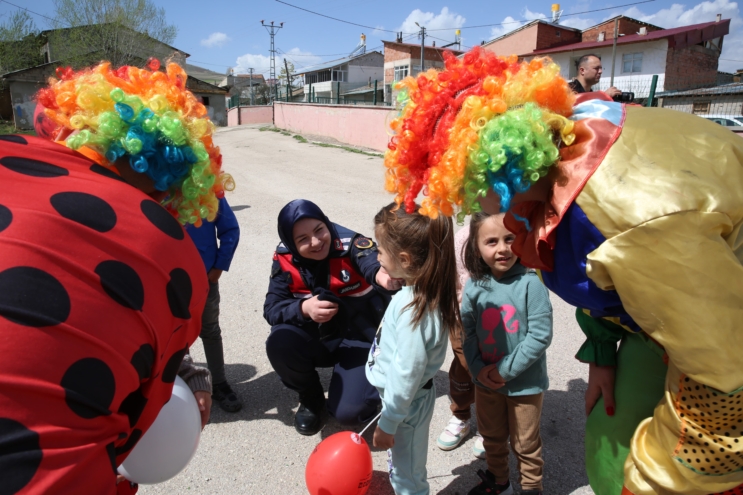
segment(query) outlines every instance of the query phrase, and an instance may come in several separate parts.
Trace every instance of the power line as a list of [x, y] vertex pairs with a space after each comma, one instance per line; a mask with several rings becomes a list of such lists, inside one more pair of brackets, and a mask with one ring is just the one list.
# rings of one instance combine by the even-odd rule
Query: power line
[[[621, 8], [636, 5], [655, 2], [657, 0], [643, 0], [643, 1], [610, 7], [579, 12], [567, 14], [565, 14], [561, 17], [579, 15], [596, 12]], [[516, 23], [531, 22], [536, 19], [527, 20], [518, 20], [492, 24], [481, 25], [460, 27], [461, 28], [448, 28], [430, 29], [430, 31], [439, 31], [457, 29], [470, 29], [488, 27], [500, 26], [508, 24], [514, 24]]]
[[39, 13], [32, 11], [31, 10], [12, 3], [6, 0], [0, 0], [1, 1], [8, 4], [13, 6], [31, 13], [36, 15], [47, 19], [54, 22], [55, 21], [54, 19]]
[[281, 3], [294, 8], [316, 15], [330, 19], [340, 22], [365, 28], [373, 30], [395, 33], [394, 31], [363, 25], [356, 23], [332, 17], [300, 7], [290, 4], [281, 0], [275, 0], [276, 2]]
[[[340, 22], [365, 28], [384, 32], [397, 33], [394, 31], [384, 29], [360, 24], [333, 17], [290, 4], [282, 0], [275, 0], [276, 2], [319, 16]], [[430, 29], [426, 31], [447, 31], [459, 29], [471, 29], [488, 27], [501, 26], [508, 24], [520, 24], [526, 22], [530, 22], [536, 19], [524, 19], [491, 24], [471, 26]], [[563, 17], [568, 16], [573, 16], [621, 8], [642, 4], [655, 2], [657, 0], [644, 0], [642, 1], [626, 4], [610, 7], [579, 12], [568, 14], [564, 14]], [[416, 33], [404, 33], [407, 34], [418, 34]]]

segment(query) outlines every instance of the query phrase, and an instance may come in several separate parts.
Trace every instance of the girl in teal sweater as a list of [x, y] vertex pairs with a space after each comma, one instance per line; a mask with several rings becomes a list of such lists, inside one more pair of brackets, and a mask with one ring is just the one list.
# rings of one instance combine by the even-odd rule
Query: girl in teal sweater
[[543, 465], [539, 427], [544, 391], [549, 387], [546, 366], [546, 350], [552, 340], [552, 311], [548, 292], [535, 273], [522, 266], [511, 250], [515, 236], [503, 226], [503, 214], [493, 215], [478, 213], [471, 220], [469, 238], [464, 248], [465, 266], [472, 276], [465, 286], [462, 303], [462, 323], [464, 331], [463, 351], [476, 386], [475, 397], [478, 426], [486, 453], [488, 472], [479, 471], [482, 482], [470, 491], [468, 495], [509, 495], [514, 492], [509, 482], [508, 451], [508, 437], [517, 460], [521, 477], [522, 495], [541, 495]]
[[452, 219], [441, 215], [435, 220], [417, 213], [408, 214], [402, 209], [391, 203], [375, 216], [375, 234], [378, 244], [378, 261], [391, 277], [404, 280], [406, 285], [392, 300], [386, 311], [370, 352], [366, 372], [369, 382], [379, 390], [383, 406], [381, 417], [374, 433], [373, 442], [375, 446], [390, 449], [391, 465], [390, 479], [396, 495], [425, 495], [430, 493], [427, 477], [426, 464], [428, 448], [429, 427], [436, 397], [433, 378], [444, 362], [448, 343], [447, 331], [454, 331], [459, 323], [459, 311], [456, 292], [457, 279]]

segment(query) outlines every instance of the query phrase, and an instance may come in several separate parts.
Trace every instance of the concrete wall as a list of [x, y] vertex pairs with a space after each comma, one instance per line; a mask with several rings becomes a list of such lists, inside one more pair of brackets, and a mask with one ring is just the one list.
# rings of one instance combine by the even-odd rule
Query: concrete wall
[[704, 113], [696, 113], [701, 116], [710, 115], [721, 115], [733, 117], [743, 116], [743, 94], [737, 94], [733, 95], [704, 95], [669, 97], [663, 97], [661, 107], [689, 113], [693, 113], [693, 107], [694, 103], [710, 102], [709, 112]]
[[195, 96], [200, 97], [203, 103], [203, 98], [207, 97], [210, 105], [206, 105], [209, 117], [216, 126], [227, 126], [226, 102], [223, 94], [211, 94], [194, 92]]
[[355, 146], [370, 148], [382, 152], [386, 150], [389, 138], [388, 127], [388, 120], [398, 113], [393, 108], [387, 107], [335, 105], [304, 104], [277, 102], [274, 107], [274, 125], [279, 128], [302, 134], [330, 137], [340, 142]]
[[273, 122], [273, 112], [274, 108], [271, 106], [250, 106], [246, 107], [240, 107], [240, 119], [238, 117], [238, 107], [233, 107], [227, 111], [227, 126], [237, 126], [239, 120], [241, 125], [248, 124], [269, 124]]

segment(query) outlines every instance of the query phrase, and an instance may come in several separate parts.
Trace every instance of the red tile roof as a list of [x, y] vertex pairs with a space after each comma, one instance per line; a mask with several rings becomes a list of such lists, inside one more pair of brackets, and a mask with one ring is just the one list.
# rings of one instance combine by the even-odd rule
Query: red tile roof
[[[720, 37], [729, 34], [730, 18], [716, 22], [711, 22], [649, 32], [645, 35], [634, 34], [620, 37], [617, 41], [617, 45], [643, 42], [668, 38], [669, 48], [682, 48]], [[613, 45], [613, 39], [603, 41], [575, 43], [551, 48], [533, 51], [522, 56], [547, 54], [579, 50], [586, 50]]]

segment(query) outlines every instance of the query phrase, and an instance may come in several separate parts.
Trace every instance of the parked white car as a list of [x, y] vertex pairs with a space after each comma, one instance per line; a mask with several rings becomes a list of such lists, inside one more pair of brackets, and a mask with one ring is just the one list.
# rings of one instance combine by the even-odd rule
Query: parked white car
[[699, 115], [706, 119], [727, 127], [743, 127], [743, 116], [737, 116], [733, 117], [721, 115]]

